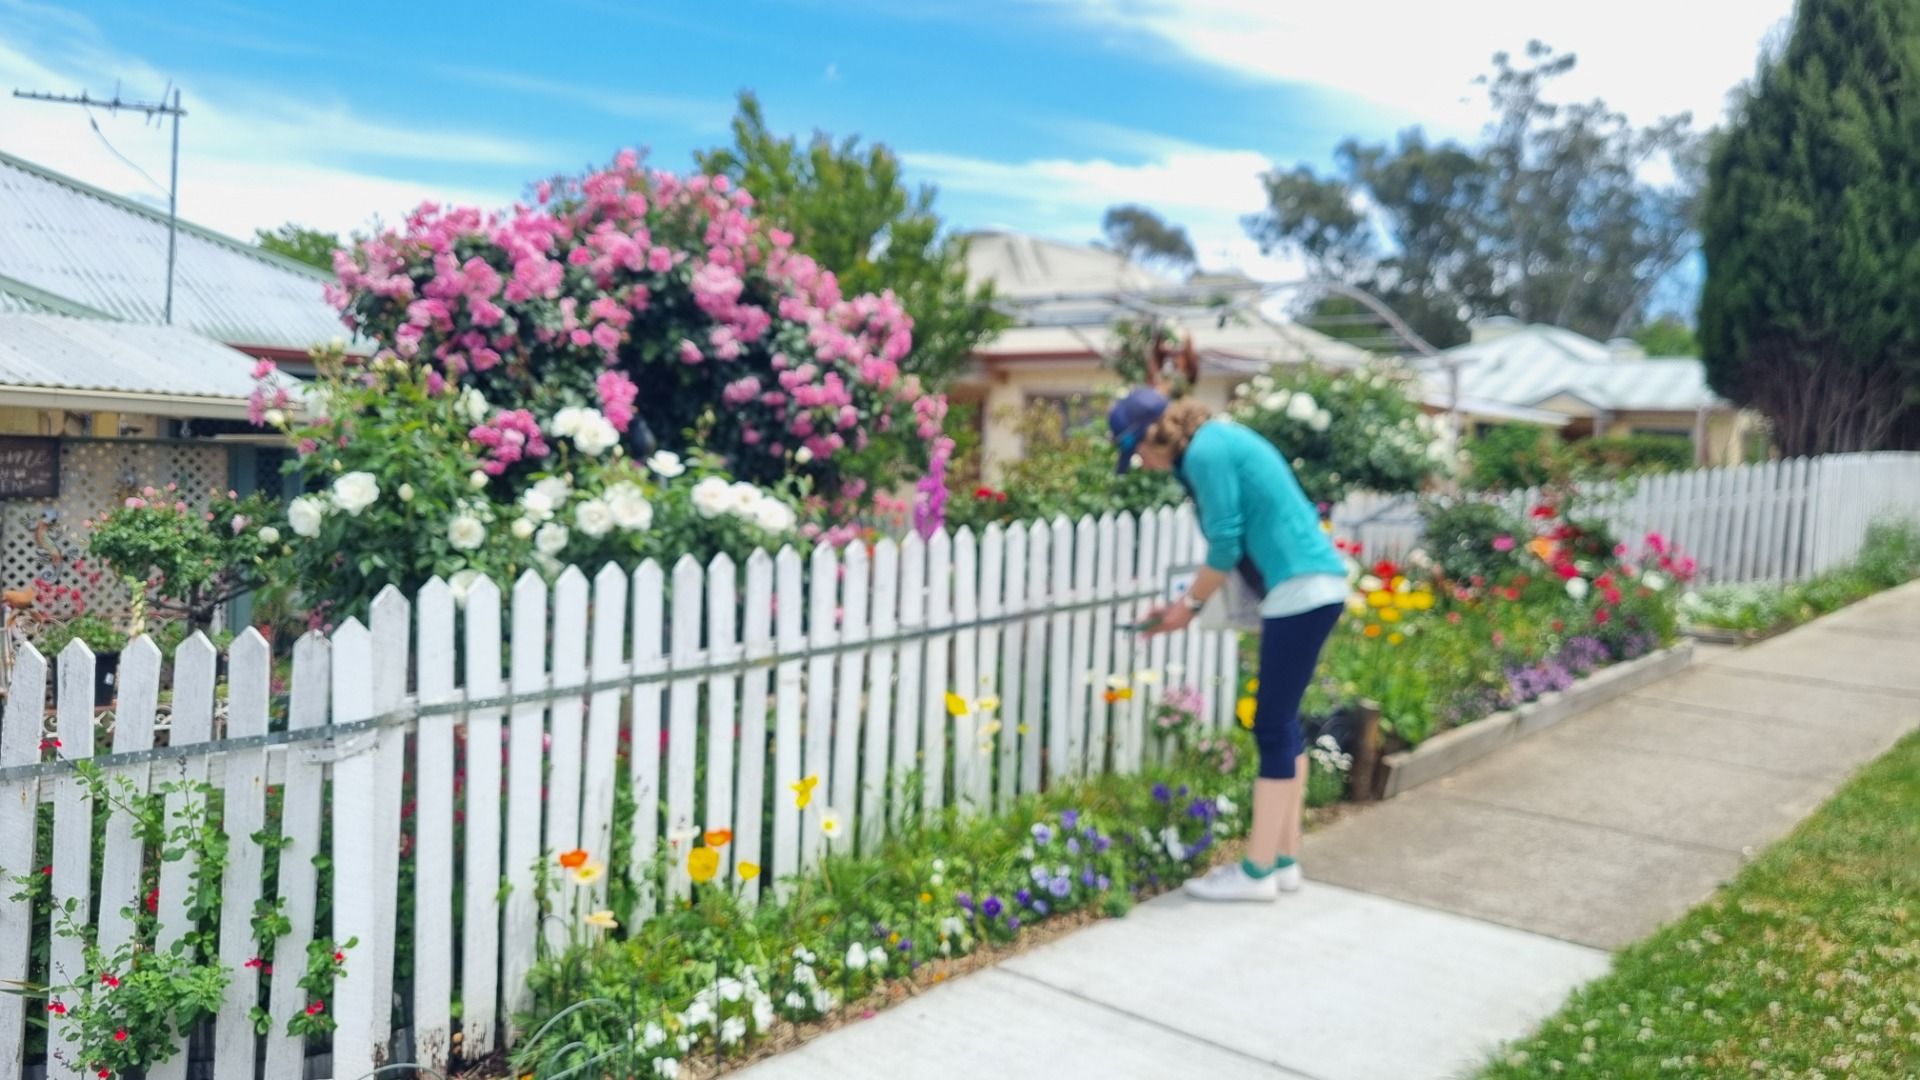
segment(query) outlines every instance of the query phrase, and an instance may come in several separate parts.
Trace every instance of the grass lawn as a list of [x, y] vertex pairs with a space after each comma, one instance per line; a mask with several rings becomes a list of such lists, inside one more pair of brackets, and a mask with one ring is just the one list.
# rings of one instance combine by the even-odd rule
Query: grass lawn
[[1920, 1076], [1920, 735], [1915, 733], [1855, 777], [1792, 835], [1764, 853], [1714, 899], [1616, 957], [1613, 973], [1580, 990], [1535, 1036], [1507, 1048], [1482, 1074], [1486, 1078], [1703, 1076], [1871, 1078]]

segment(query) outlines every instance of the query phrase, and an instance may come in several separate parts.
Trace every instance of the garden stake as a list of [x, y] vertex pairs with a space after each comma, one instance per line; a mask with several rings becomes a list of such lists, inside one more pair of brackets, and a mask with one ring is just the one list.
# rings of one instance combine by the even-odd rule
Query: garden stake
[[1378, 775], [1382, 752], [1382, 739], [1380, 730], [1381, 706], [1372, 700], [1362, 700], [1356, 707], [1358, 719], [1358, 734], [1351, 776], [1352, 795], [1355, 801], [1376, 801], [1379, 797], [1380, 787]]

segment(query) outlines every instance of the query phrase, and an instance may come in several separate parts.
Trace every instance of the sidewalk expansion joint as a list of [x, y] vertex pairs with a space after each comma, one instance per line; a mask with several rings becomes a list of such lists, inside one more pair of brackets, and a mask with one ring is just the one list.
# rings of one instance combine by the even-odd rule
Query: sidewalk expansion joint
[[1615, 825], [1606, 825], [1583, 819], [1530, 808], [1519, 807], [1451, 792], [1435, 791], [1432, 796], [1521, 816], [1625, 836], [1651, 843], [1716, 855], [1730, 855], [1745, 860], [1742, 849], [1724, 847], [1694, 841], [1682, 840]]
[[1741, 678], [1757, 678], [1779, 683], [1836, 689], [1912, 701], [1920, 698], [1920, 689], [1896, 687], [1769, 671], [1764, 669], [1709, 663], [1701, 668], [1718, 674]]

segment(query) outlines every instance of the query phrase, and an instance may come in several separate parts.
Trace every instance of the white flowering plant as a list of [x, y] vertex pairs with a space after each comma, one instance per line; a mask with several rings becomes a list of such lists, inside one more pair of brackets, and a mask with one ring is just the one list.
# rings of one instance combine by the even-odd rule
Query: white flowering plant
[[1312, 366], [1278, 367], [1237, 387], [1229, 414], [1272, 441], [1291, 464], [1309, 498], [1321, 505], [1332, 505], [1353, 491], [1395, 493], [1419, 491], [1456, 458], [1445, 427], [1424, 414], [1414, 396], [1414, 377], [1398, 368], [1382, 364], [1349, 369], [1335, 369]]
[[282, 427], [299, 452], [294, 466], [309, 491], [286, 506], [281, 580], [295, 581], [317, 627], [363, 613], [388, 583], [410, 593], [435, 575], [451, 582], [460, 597], [482, 576], [506, 587], [528, 569], [550, 575], [569, 564], [591, 571], [611, 560], [627, 567], [652, 557], [668, 563], [686, 553], [704, 562], [722, 551], [743, 562], [752, 550], [804, 542], [795, 497], [733, 480], [716, 456], [659, 451], [637, 460], [604, 411], [585, 403], [566, 404], [545, 415], [501, 407], [471, 388], [451, 393], [431, 366], [389, 356], [369, 365], [348, 362], [337, 345], [314, 355], [323, 376], [309, 397], [320, 405], [314, 418]]

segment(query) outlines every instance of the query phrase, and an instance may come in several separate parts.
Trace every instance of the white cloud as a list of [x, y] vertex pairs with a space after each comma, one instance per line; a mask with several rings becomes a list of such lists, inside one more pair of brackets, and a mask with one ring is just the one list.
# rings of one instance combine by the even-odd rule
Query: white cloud
[[[366, 118], [337, 103], [303, 103], [267, 87], [213, 82], [204, 94], [184, 86], [187, 115], [181, 126], [179, 207], [182, 218], [244, 238], [287, 220], [344, 234], [379, 217], [391, 223], [424, 200], [475, 202], [489, 206], [510, 202], [519, 191], [429, 184], [353, 167], [348, 161], [404, 163], [445, 162], [471, 166], [511, 165], [531, 175], [539, 162], [565, 159], [560, 151], [542, 144], [487, 132], [443, 128], [417, 129]], [[0, 97], [0, 149], [117, 193], [164, 207], [165, 194], [118, 157], [88, 128], [90, 112], [108, 142], [162, 185], [167, 182], [171, 129], [138, 116], [19, 100]], [[126, 98], [157, 99], [170, 80], [139, 57], [112, 53], [84, 17], [46, 18], [47, 8], [0, 2], [0, 84], [65, 93], [110, 94], [118, 78]]]
[[456, 65], [443, 65], [438, 70], [446, 76], [471, 83], [541, 96], [579, 106], [610, 116], [648, 120], [667, 120], [697, 132], [709, 134], [726, 131], [732, 108], [730, 101], [622, 91], [605, 87], [557, 81], [505, 71]]
[[1762, 44], [1791, 13], [1792, 0], [1614, 0], [1599, 11], [1589, 5], [1531, 0], [1353, 0], [1337, 5], [1292, 0], [1032, 0], [1105, 28], [1144, 33], [1165, 42], [1192, 59], [1255, 79], [1320, 85], [1388, 106], [1445, 130], [1472, 131], [1485, 117], [1483, 89], [1472, 84], [1497, 50], [1519, 54], [1532, 38], [1579, 56], [1579, 65], [1561, 81], [1560, 93], [1576, 99], [1602, 98], [1640, 123], [1688, 110], [1702, 126], [1721, 119], [1728, 92], [1753, 73]]
[[940, 186], [943, 198], [985, 207], [999, 219], [1021, 221], [1021, 228], [1066, 241], [1086, 242], [1099, 236], [1101, 216], [1108, 207], [1122, 203], [1143, 204], [1189, 231], [1201, 266], [1210, 270], [1239, 270], [1266, 280], [1287, 280], [1304, 276], [1299, 262], [1262, 256], [1239, 222], [1242, 216], [1265, 207], [1265, 191], [1258, 177], [1272, 166], [1265, 156], [1253, 150], [1208, 148], [1180, 143], [1142, 163], [1121, 163], [1102, 158], [1035, 160], [1013, 163], [933, 153], [905, 152], [902, 159], [910, 169]]

